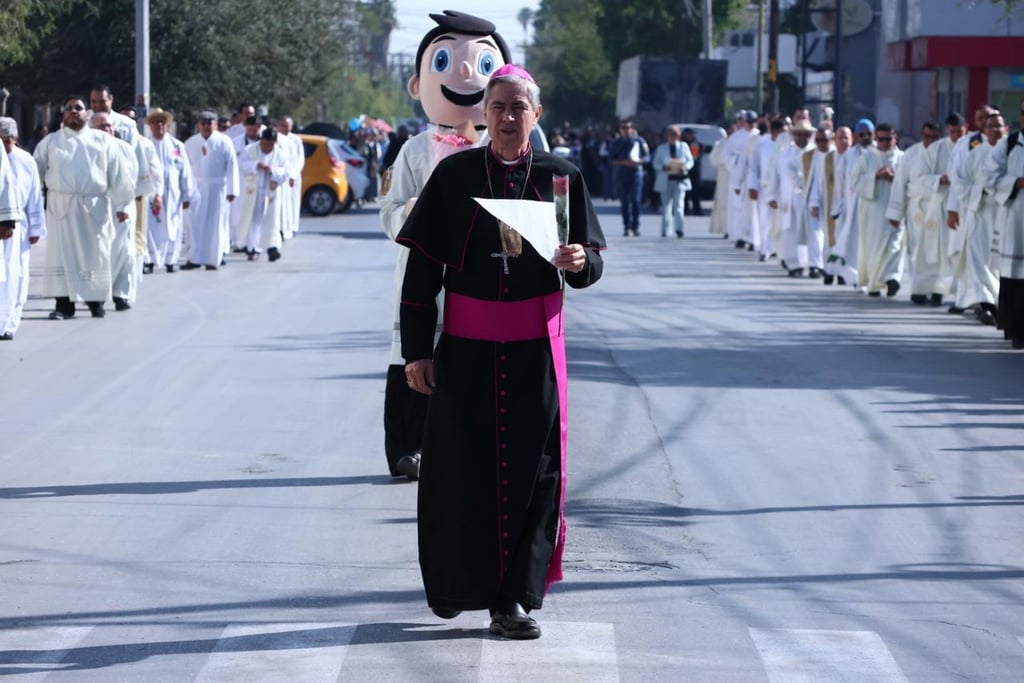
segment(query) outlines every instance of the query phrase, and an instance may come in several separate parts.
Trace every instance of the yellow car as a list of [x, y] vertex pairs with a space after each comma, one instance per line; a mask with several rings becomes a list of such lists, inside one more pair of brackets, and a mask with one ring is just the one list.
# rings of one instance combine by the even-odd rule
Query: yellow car
[[303, 206], [312, 216], [326, 216], [339, 209], [344, 212], [353, 204], [354, 198], [347, 180], [344, 156], [340, 149], [336, 149], [337, 141], [321, 136], [300, 134], [299, 137], [303, 144], [305, 155], [305, 163], [302, 173], [302, 196]]

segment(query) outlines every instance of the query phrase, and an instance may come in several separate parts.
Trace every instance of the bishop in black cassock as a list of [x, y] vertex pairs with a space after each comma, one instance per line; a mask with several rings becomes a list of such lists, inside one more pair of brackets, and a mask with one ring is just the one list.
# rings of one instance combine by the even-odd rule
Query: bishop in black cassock
[[[549, 585], [561, 578], [561, 557], [564, 544], [564, 335], [561, 328], [563, 299], [559, 271], [524, 240], [520, 256], [511, 256], [500, 235], [499, 222], [476, 203], [472, 197], [553, 201], [553, 175], [569, 176], [569, 244], [583, 245], [586, 259], [579, 272], [564, 272], [569, 287], [584, 288], [601, 278], [605, 241], [581, 173], [570, 162], [527, 147], [518, 160], [505, 161], [489, 146], [455, 154], [437, 165], [396, 240], [411, 248], [401, 299], [402, 352], [406, 362], [433, 358], [435, 381], [428, 405], [418, 497], [419, 557], [428, 603], [440, 616], [445, 611], [488, 609], [494, 613], [517, 603], [527, 610], [540, 608]], [[444, 331], [434, 349], [436, 314], [435, 295], [445, 289]]]

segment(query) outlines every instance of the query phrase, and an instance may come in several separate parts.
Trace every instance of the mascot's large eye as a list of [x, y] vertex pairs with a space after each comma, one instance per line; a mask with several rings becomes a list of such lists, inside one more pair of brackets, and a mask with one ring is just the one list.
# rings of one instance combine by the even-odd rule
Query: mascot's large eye
[[442, 47], [435, 52], [432, 59], [431, 67], [431, 71], [439, 73], [447, 72], [451, 68], [452, 60], [451, 50], [446, 47]]
[[489, 76], [496, 70], [498, 62], [496, 57], [492, 52], [484, 50], [480, 55], [478, 62], [478, 72], [484, 76]]

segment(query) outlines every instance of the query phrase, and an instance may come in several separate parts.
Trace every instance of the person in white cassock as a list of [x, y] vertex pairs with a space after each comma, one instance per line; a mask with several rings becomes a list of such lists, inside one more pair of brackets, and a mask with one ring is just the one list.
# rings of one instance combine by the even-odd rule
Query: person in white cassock
[[826, 244], [824, 285], [830, 285], [834, 284], [845, 285], [847, 281], [846, 274], [834, 252], [839, 238], [839, 213], [836, 207], [840, 200], [838, 195], [844, 185], [842, 180], [839, 176], [843, 169], [842, 160], [843, 155], [848, 151], [853, 143], [853, 136], [852, 131], [849, 127], [843, 126], [836, 129], [833, 137], [834, 147], [832, 163], [833, 167], [832, 184], [827, 190], [830, 196], [831, 207], [828, 216], [830, 221], [828, 225], [828, 238]]
[[943, 296], [949, 293], [952, 285], [953, 269], [948, 256], [946, 216], [946, 203], [951, 179], [945, 171], [949, 164], [949, 146], [939, 144], [940, 130], [934, 122], [926, 121], [921, 128], [921, 142], [914, 144], [905, 151], [894, 178], [886, 215], [894, 229], [903, 221], [906, 225], [908, 259], [912, 273], [911, 285], [911, 302], [920, 305], [929, 302], [936, 307], [942, 304]]
[[174, 115], [156, 107], [144, 120], [150, 130], [156, 155], [160, 162], [161, 175], [156, 180], [156, 191], [147, 208], [149, 227], [147, 235], [147, 246], [148, 256], [147, 271], [162, 267], [169, 273], [176, 272], [181, 253], [182, 238], [184, 231], [184, 211], [189, 209], [191, 199], [196, 190], [191, 165], [188, 160], [184, 143], [176, 139], [168, 130]]
[[[230, 205], [229, 234], [230, 250], [234, 252], [243, 252], [248, 253], [248, 237], [246, 233], [241, 227], [241, 202], [235, 202]], [[246, 119], [243, 124], [243, 133], [231, 139], [237, 156], [240, 160], [246, 148], [250, 145], [258, 142], [264, 127], [257, 117], [253, 116]]]
[[266, 128], [262, 132], [258, 141], [247, 146], [240, 156], [239, 164], [243, 179], [243, 192], [239, 201], [240, 208], [239, 217], [240, 233], [247, 236], [246, 251], [250, 261], [257, 260], [260, 253], [265, 250], [269, 261], [274, 262], [281, 257], [280, 249], [282, 242], [281, 224], [282, 220], [282, 204], [280, 200], [290, 172], [288, 155], [277, 145], [278, 133], [272, 128]]
[[[142, 195], [136, 197], [136, 205], [137, 217], [135, 235], [136, 260], [137, 264], [136, 279], [136, 293], [141, 282], [141, 275], [145, 272], [152, 272], [152, 266], [148, 258], [148, 241], [154, 201], [162, 201], [162, 179], [164, 174], [161, 161], [153, 141], [144, 136], [140, 136], [139, 141], [146, 163], [145, 173], [140, 172], [140, 185], [137, 191], [146, 190]], [[149, 264], [148, 270], [145, 265]]]
[[967, 285], [965, 278], [966, 255], [964, 251], [967, 231], [960, 228], [969, 219], [965, 212], [963, 218], [960, 213], [961, 198], [970, 192], [969, 188], [958, 187], [962, 167], [972, 149], [971, 142], [965, 117], [957, 112], [946, 118], [948, 137], [939, 142], [952, 147], [947, 172], [951, 180], [947, 203], [947, 211], [946, 224], [950, 231], [947, 242], [948, 248], [948, 255], [953, 266], [953, 285], [954, 301], [949, 308], [949, 313], [962, 313], [965, 309], [961, 299]]
[[720, 234], [728, 239], [728, 217], [730, 198], [729, 168], [726, 159], [726, 151], [728, 142], [735, 129], [733, 125], [728, 130], [728, 137], [718, 140], [713, 146], [709, 154], [711, 162], [716, 170], [716, 181], [712, 204], [709, 232], [713, 234]]
[[813, 149], [804, 152], [801, 158], [805, 180], [806, 218], [806, 237], [809, 278], [823, 278], [825, 261], [834, 238], [834, 221], [831, 216], [832, 210], [835, 163], [835, 149], [832, 143], [833, 132], [828, 129], [822, 128], [815, 131]]
[[869, 149], [873, 149], [875, 145], [874, 139], [875, 127], [870, 119], [860, 119], [854, 126], [855, 143], [841, 155], [836, 169], [833, 212], [836, 219], [836, 242], [833, 246], [830, 258], [839, 283], [859, 286], [857, 269], [859, 257], [858, 251], [859, 243], [858, 193], [853, 173], [862, 155]]
[[[997, 223], [1000, 234], [999, 250], [1000, 254], [1000, 287], [998, 304], [998, 321], [1005, 337], [1011, 340], [1013, 349], [1024, 349], [1024, 133], [1019, 130], [999, 140], [982, 166], [985, 191], [991, 194], [998, 205]], [[1021, 120], [1024, 124], [1024, 98], [1020, 103]]]
[[239, 194], [239, 178], [237, 156], [231, 139], [213, 128], [218, 115], [211, 111], [204, 111], [198, 117], [199, 132], [188, 139], [185, 146], [192, 168], [198, 192], [190, 207], [189, 259], [182, 268], [191, 270], [203, 266], [208, 270], [216, 270], [228, 248], [228, 207]]
[[865, 150], [852, 172], [851, 183], [858, 195], [857, 215], [858, 251], [858, 285], [864, 288], [869, 296], [880, 296], [883, 288], [891, 298], [899, 291], [902, 277], [904, 249], [904, 232], [903, 223], [893, 228], [886, 217], [893, 181], [903, 153], [896, 145], [896, 132], [890, 124], [879, 124], [875, 133], [876, 147]]
[[35, 161], [29, 153], [17, 146], [19, 135], [16, 121], [8, 117], [0, 117], [0, 138], [3, 144], [12, 178], [15, 206], [22, 210], [23, 219], [11, 239], [0, 242], [0, 249], [3, 253], [0, 264], [7, 272], [6, 282], [0, 282], [0, 341], [13, 339], [19, 327], [23, 309], [28, 297], [30, 268], [30, 247], [46, 236], [46, 227], [41, 186]]
[[757, 119], [756, 112], [743, 110], [737, 114], [737, 130], [727, 139], [724, 156], [728, 169], [729, 194], [728, 217], [728, 234], [736, 240], [735, 247], [741, 248], [753, 245], [754, 233], [754, 224], [756, 220], [756, 205], [750, 198], [746, 187], [747, 175], [751, 154], [759, 132], [754, 126]]
[[305, 157], [304, 145], [298, 135], [293, 133], [294, 123], [293, 119], [289, 117], [283, 117], [277, 124], [278, 137], [277, 142], [278, 147], [287, 154], [289, 162], [289, 174], [287, 184], [281, 189], [282, 209], [282, 232], [285, 239], [289, 239], [298, 232], [301, 207], [302, 171], [304, 167]]
[[[23, 221], [24, 215], [18, 194], [16, 181], [6, 151], [1, 151], [0, 156], [0, 333], [4, 332], [5, 319], [12, 316], [17, 296], [17, 288], [20, 276], [21, 264], [18, 255], [20, 251], [20, 232], [24, 231], [24, 227], [17, 224]], [[13, 339], [13, 334], [3, 333], [0, 337], [5, 340]]]
[[1000, 231], [997, 223], [999, 206], [993, 192], [985, 190], [984, 168], [997, 143], [1008, 134], [1007, 126], [1002, 116], [996, 113], [988, 118], [985, 127], [986, 138], [983, 143], [967, 153], [958, 168], [954, 187], [958, 194], [957, 201], [959, 223], [957, 229], [965, 234], [959, 254], [959, 286], [955, 305], [966, 310], [973, 310], [980, 322], [991, 325], [997, 325], [997, 303], [999, 296], [1000, 259], [998, 248]]
[[810, 139], [815, 129], [808, 120], [801, 120], [793, 124], [790, 131], [791, 141], [779, 153], [767, 192], [769, 205], [778, 211], [782, 257], [781, 265], [791, 277], [800, 277], [804, 271], [799, 259], [799, 245], [806, 243], [807, 225], [805, 186], [805, 171], [803, 161], [803, 154], [814, 149]]
[[776, 255], [773, 232], [777, 218], [777, 210], [770, 206], [767, 189], [773, 182], [780, 138], [789, 131], [789, 120], [784, 117], [776, 117], [770, 122], [769, 135], [758, 135], [758, 142], [750, 161], [747, 182], [748, 197], [756, 203], [758, 219], [756, 225], [758, 234], [755, 240], [759, 250], [759, 260], [763, 262]]
[[113, 204], [113, 209], [116, 214], [126, 214], [127, 219], [113, 221], [113, 236], [111, 244], [111, 272], [112, 298], [116, 311], [125, 311], [130, 309], [136, 293], [136, 263], [135, 226], [137, 219], [137, 209], [135, 200], [139, 195], [142, 180], [133, 150], [129, 144], [116, 138], [113, 126], [109, 114], [94, 112], [90, 120], [90, 126], [109, 135], [114, 138], [116, 148], [123, 157], [122, 163], [136, 174], [135, 197], [129, 202], [122, 204]]
[[132, 157], [123, 153], [115, 137], [88, 127], [85, 100], [79, 96], [70, 96], [63, 104], [63, 127], [40, 140], [33, 155], [46, 191], [46, 219], [48, 231], [43, 294], [56, 299], [56, 305], [49, 317], [55, 321], [74, 317], [77, 299], [86, 302], [93, 317], [105, 317], [104, 302], [111, 297], [111, 244], [114, 232], [114, 223], [128, 221], [128, 213], [112, 208], [126, 206], [133, 200], [137, 178], [137, 168]]

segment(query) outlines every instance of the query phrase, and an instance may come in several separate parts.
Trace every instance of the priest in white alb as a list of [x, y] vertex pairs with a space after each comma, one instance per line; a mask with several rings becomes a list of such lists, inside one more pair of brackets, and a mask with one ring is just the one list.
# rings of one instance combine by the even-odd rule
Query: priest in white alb
[[260, 139], [245, 148], [239, 158], [239, 164], [243, 179], [243, 193], [240, 199], [239, 221], [240, 234], [246, 235], [246, 252], [250, 261], [257, 260], [260, 253], [266, 251], [268, 260], [273, 262], [279, 259], [282, 242], [282, 196], [290, 173], [288, 153], [278, 146], [278, 132], [272, 128], [265, 128], [260, 134]]
[[911, 286], [911, 301], [916, 304], [930, 303], [938, 307], [952, 288], [953, 268], [948, 256], [946, 217], [946, 200], [949, 191], [950, 177], [943, 171], [948, 167], [951, 148], [945, 145], [938, 145], [940, 130], [934, 122], [926, 121], [921, 128], [921, 141], [911, 146], [905, 151], [893, 181], [888, 208], [886, 214], [891, 226], [898, 229], [901, 222], [906, 225], [908, 259], [912, 273]]
[[293, 132], [294, 122], [290, 117], [284, 117], [277, 123], [277, 130], [278, 134], [277, 145], [288, 157], [289, 173], [287, 182], [280, 192], [282, 206], [281, 210], [282, 222], [281, 228], [284, 239], [289, 239], [298, 232], [302, 197], [302, 173], [305, 161], [305, 149], [303, 143], [298, 134]]
[[198, 117], [198, 133], [188, 139], [185, 145], [198, 190], [197, 197], [190, 209], [189, 259], [182, 269], [194, 269], [204, 265], [207, 270], [216, 270], [229, 247], [228, 221], [229, 217], [228, 207], [239, 194], [239, 176], [237, 158], [233, 141], [225, 135], [215, 130], [216, 112], [204, 111]]
[[904, 228], [902, 223], [893, 228], [886, 217], [893, 181], [903, 153], [896, 145], [896, 132], [890, 124], [878, 124], [875, 135], [876, 147], [865, 150], [853, 170], [850, 183], [858, 195], [857, 218], [858, 248], [858, 285], [864, 288], [869, 296], [880, 296], [883, 288], [888, 296], [895, 296], [901, 287], [902, 272]]
[[103, 303], [111, 297], [111, 243], [115, 221], [122, 222], [128, 219], [128, 214], [111, 207], [128, 205], [133, 199], [137, 178], [137, 169], [125, 163], [113, 137], [89, 128], [84, 98], [72, 95], [63, 103], [63, 127], [43, 138], [36, 147], [34, 157], [47, 194], [46, 217], [48, 230], [45, 275], [42, 289], [45, 296], [56, 298], [56, 306], [49, 318], [63, 320], [74, 316], [76, 300], [86, 301], [94, 318], [105, 316]]
[[8, 275], [7, 281], [0, 284], [0, 340], [12, 340], [19, 327], [23, 309], [28, 297], [30, 266], [30, 248], [46, 235], [44, 208], [38, 171], [34, 159], [29, 153], [17, 146], [18, 138], [17, 122], [12, 118], [0, 116], [0, 139], [6, 152], [14, 188], [15, 206], [21, 209], [24, 217], [11, 239], [1, 242], [5, 257], [0, 259], [0, 268], [6, 268]]
[[156, 191], [147, 208], [149, 227], [147, 232], [148, 272], [163, 266], [169, 274], [176, 272], [181, 252], [182, 239], [184, 231], [184, 211], [189, 209], [192, 196], [196, 192], [191, 165], [188, 160], [184, 143], [175, 138], [168, 130], [173, 120], [173, 114], [156, 107], [144, 120], [150, 130], [156, 155], [160, 162], [161, 174], [156, 180]]

